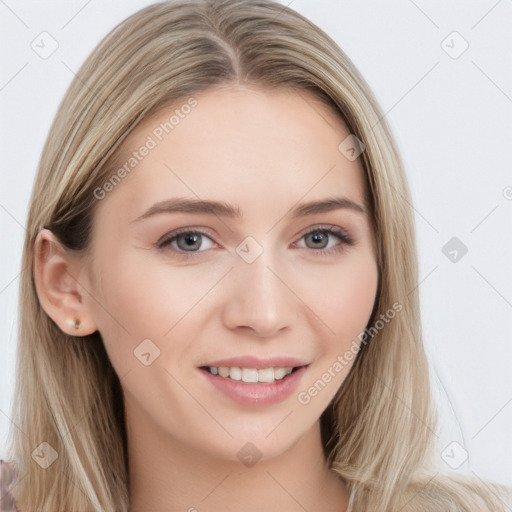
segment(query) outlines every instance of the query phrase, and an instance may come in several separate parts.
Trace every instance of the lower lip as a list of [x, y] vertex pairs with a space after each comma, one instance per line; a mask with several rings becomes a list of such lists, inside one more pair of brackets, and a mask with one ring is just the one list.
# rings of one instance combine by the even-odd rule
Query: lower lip
[[200, 371], [211, 384], [218, 390], [237, 403], [244, 405], [268, 405], [278, 403], [283, 401], [291, 395], [297, 387], [302, 376], [308, 366], [302, 366], [283, 379], [275, 381], [272, 383], [248, 383], [218, 376], [212, 374], [206, 370], [200, 368]]

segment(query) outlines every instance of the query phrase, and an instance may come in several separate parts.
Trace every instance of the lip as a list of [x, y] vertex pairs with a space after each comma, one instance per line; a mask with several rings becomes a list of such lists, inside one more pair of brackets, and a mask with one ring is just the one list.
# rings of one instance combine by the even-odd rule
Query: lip
[[296, 367], [307, 366], [308, 363], [300, 360], [300, 359], [288, 356], [281, 356], [269, 358], [261, 358], [253, 356], [241, 356], [239, 357], [233, 357], [206, 363], [201, 365], [201, 367], [209, 366], [212, 367], [230, 367], [251, 368], [260, 369], [282, 367]]
[[[238, 381], [212, 374], [207, 370], [203, 368], [198, 368], [199, 372], [206, 380], [209, 384], [233, 401], [242, 405], [257, 406], [261, 406], [275, 404], [283, 401], [289, 397], [297, 388], [308, 365], [297, 367], [292, 373], [280, 380], [275, 381], [272, 383], [246, 383], [242, 381]], [[275, 360], [272, 360], [272, 365], [279, 366], [275, 364]], [[260, 368], [267, 368], [271, 366], [260, 366]], [[268, 364], [268, 359], [263, 363]], [[214, 363], [208, 366], [216, 366]], [[255, 366], [243, 366], [247, 368]]]

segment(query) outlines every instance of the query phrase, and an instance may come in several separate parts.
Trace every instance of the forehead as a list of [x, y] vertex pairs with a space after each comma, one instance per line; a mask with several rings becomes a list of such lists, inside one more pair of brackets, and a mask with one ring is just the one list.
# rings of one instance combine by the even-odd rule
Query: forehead
[[151, 201], [163, 200], [171, 196], [197, 197], [224, 200], [237, 204], [250, 198], [267, 203], [298, 201], [302, 196], [311, 201], [329, 195], [343, 194], [362, 203], [364, 199], [364, 180], [359, 160], [349, 161], [337, 147], [350, 133], [339, 115], [311, 93], [288, 89], [268, 90], [246, 87], [220, 86], [177, 100], [141, 122], [123, 142], [111, 172], [115, 173], [122, 169], [122, 178], [107, 197], [109, 201], [119, 201], [129, 204], [134, 213]]

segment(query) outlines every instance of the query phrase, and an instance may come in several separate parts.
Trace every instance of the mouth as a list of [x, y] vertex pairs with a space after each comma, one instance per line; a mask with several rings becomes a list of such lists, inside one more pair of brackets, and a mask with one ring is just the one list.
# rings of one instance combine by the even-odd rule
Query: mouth
[[211, 386], [232, 401], [248, 406], [262, 406], [276, 404], [289, 398], [299, 385], [310, 364], [305, 359], [289, 355], [277, 355], [262, 357], [250, 355], [241, 355], [228, 358], [206, 361], [196, 368], [203, 376], [207, 386]]
[[230, 367], [226, 366], [203, 366], [199, 369], [219, 378], [248, 383], [253, 383], [269, 384], [287, 379], [292, 374], [305, 366], [287, 367], [251, 368], [252, 367], [245, 368], [234, 366]]
[[265, 406], [279, 403], [289, 398], [298, 387], [309, 365], [289, 358], [276, 358], [272, 361], [256, 360], [252, 358], [234, 358], [230, 360], [218, 361], [205, 366], [198, 367], [198, 371], [203, 375], [207, 386], [211, 386], [232, 401], [245, 406]]

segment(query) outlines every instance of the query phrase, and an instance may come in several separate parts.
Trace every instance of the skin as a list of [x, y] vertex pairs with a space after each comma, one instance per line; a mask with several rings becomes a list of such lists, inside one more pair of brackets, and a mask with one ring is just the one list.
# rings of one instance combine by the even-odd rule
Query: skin
[[[64, 332], [76, 335], [68, 320], [80, 318], [80, 336], [99, 331], [124, 391], [131, 481], [131, 512], [211, 511], [346, 510], [347, 494], [344, 483], [325, 466], [318, 419], [346, 377], [352, 363], [345, 365], [307, 405], [298, 402], [297, 394], [313, 385], [351, 345], [367, 324], [376, 296], [378, 277], [373, 235], [367, 214], [344, 208], [291, 220], [288, 213], [300, 203], [341, 195], [363, 206], [365, 191], [361, 163], [347, 159], [337, 148], [350, 132], [340, 118], [312, 95], [287, 90], [273, 91], [232, 85], [213, 88], [194, 95], [199, 104], [98, 204], [88, 258], [65, 253], [51, 232], [43, 230], [37, 238], [36, 287], [43, 308]], [[240, 355], [297, 357], [309, 364], [295, 393], [278, 404], [249, 406], [236, 403], [213, 388], [197, 368], [208, 361]], [[243, 219], [224, 218], [202, 213], [166, 213], [135, 221], [155, 203], [173, 197], [226, 201], [241, 208]], [[143, 121], [123, 143], [119, 163], [140, 147], [158, 124], [170, 118], [175, 105]], [[188, 259], [177, 254], [188, 251], [184, 238], [160, 249], [154, 245], [162, 236], [184, 226], [207, 232]], [[350, 246], [332, 235], [319, 241], [303, 235], [305, 230], [326, 225], [341, 228], [355, 240]], [[160, 349], [159, 357], [146, 367], [133, 353], [146, 338]], [[247, 236], [253, 236], [263, 252], [249, 264], [235, 250]], [[236, 454], [250, 441], [262, 456], [251, 468], [241, 463]]]

